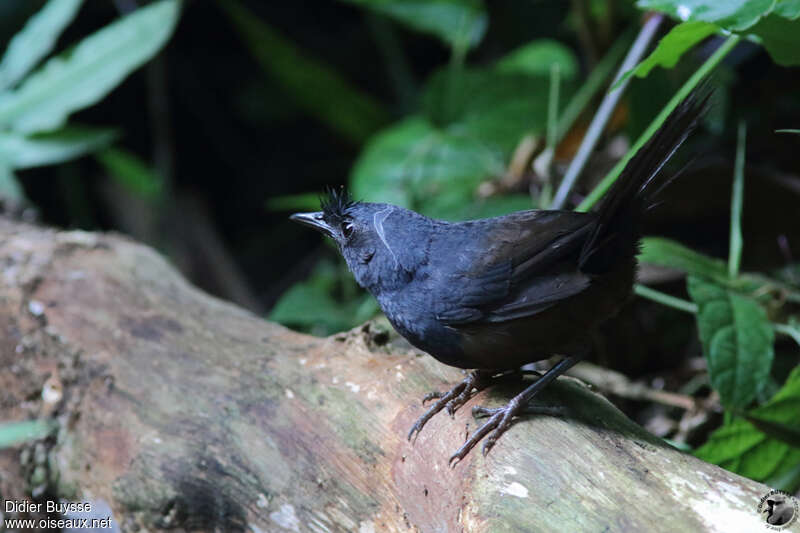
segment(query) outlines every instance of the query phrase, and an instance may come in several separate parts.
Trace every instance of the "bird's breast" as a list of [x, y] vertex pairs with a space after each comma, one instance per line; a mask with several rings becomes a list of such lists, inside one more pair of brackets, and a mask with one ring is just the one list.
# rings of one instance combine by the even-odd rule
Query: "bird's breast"
[[433, 313], [432, 293], [424, 291], [415, 291], [410, 294], [406, 290], [389, 293], [384, 293], [377, 297], [380, 306], [389, 321], [395, 329], [414, 346], [426, 352], [445, 364], [467, 368], [457, 361], [464, 359], [460, 335], [454, 329], [446, 327], [438, 321]]

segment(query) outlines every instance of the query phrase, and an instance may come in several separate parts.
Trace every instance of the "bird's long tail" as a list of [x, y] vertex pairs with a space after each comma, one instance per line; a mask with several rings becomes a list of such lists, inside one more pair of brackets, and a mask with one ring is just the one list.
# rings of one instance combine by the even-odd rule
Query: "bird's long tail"
[[706, 110], [710, 92], [700, 96], [696, 90], [677, 106], [650, 140], [638, 150], [628, 163], [597, 209], [598, 216], [596, 226], [582, 248], [579, 263], [582, 271], [603, 273], [621, 253], [636, 253], [629, 248], [638, 246], [642, 214], [653, 204], [653, 197], [671, 178], [662, 176], [662, 168], [690, 134]]

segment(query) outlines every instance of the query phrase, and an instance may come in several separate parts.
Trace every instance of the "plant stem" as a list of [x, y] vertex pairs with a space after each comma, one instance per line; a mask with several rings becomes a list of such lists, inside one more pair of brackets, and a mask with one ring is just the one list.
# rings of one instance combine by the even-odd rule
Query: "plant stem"
[[456, 95], [460, 85], [467, 53], [469, 49], [469, 44], [468, 40], [461, 39], [461, 40], [452, 44], [450, 60], [448, 65], [447, 96], [443, 103], [446, 117], [451, 117], [452, 104], [456, 99]]
[[632, 36], [632, 31], [627, 31], [617, 39], [606, 54], [581, 85], [564, 109], [558, 122], [557, 135], [557, 142], [560, 142], [571, 128], [575, 121], [594, 97], [597, 92], [601, 89], [612, 72], [614, 67], [618, 62], [627, 48]]
[[744, 121], [741, 121], [738, 128], [737, 149], [735, 163], [731, 205], [731, 214], [729, 252], [728, 271], [730, 279], [735, 279], [738, 275], [740, 266], [743, 242], [742, 243], [741, 217], [743, 198], [744, 172], [746, 137], [746, 125]]
[[558, 140], [557, 136], [558, 130], [558, 112], [559, 102], [560, 80], [560, 69], [558, 63], [552, 63], [550, 71], [550, 87], [548, 105], [547, 136], [546, 143], [546, 147], [554, 151]]
[[689, 313], [696, 314], [698, 309], [697, 305], [693, 303], [664, 293], [640, 284], [636, 284], [634, 287], [635, 294], [669, 307]]
[[[605, 96], [593, 119], [577, 153], [571, 162], [562, 182], [551, 205], [551, 209], [561, 209], [596, 145], [610, 117], [617, 105], [629, 82], [629, 78], [615, 89], [610, 90]], [[640, 61], [654, 37], [664, 16], [660, 14], [653, 14], [645, 23], [622, 64], [617, 72], [612, 85], [625, 73], [633, 68]]]
[[634, 154], [647, 142], [663, 123], [669, 115], [716, 66], [735, 46], [742, 38], [737, 35], [730, 35], [712, 56], [707, 59], [704, 63], [684, 84], [642, 134], [634, 145], [628, 152], [584, 200], [575, 210], [579, 211], [588, 211], [604, 194], [612, 185]]

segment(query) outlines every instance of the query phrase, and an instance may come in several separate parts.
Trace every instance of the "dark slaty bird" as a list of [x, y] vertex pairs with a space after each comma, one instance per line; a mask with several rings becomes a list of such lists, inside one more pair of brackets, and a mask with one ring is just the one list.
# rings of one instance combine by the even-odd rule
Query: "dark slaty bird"
[[447, 394], [433, 393], [427, 397], [438, 401], [412, 426], [409, 439], [437, 412], [445, 408], [452, 413], [495, 375], [558, 354], [566, 357], [502, 408], [474, 410], [490, 417], [451, 458], [451, 462], [462, 459], [482, 438], [491, 432], [483, 446], [484, 455], [538, 391], [572, 366], [589, 351], [591, 335], [601, 323], [614, 316], [633, 291], [642, 214], [653, 205], [652, 196], [667, 180], [657, 178], [662, 168], [695, 126], [708, 100], [691, 94], [668, 118], [656, 134], [631, 159], [596, 211], [587, 213], [550, 210], [529, 210], [494, 218], [455, 223], [434, 220], [407, 209], [387, 204], [353, 202], [344, 191], [331, 191], [320, 212], [291, 215], [291, 219], [321, 231], [336, 242], [357, 282], [372, 293], [393, 327], [411, 343], [447, 365], [476, 370]]

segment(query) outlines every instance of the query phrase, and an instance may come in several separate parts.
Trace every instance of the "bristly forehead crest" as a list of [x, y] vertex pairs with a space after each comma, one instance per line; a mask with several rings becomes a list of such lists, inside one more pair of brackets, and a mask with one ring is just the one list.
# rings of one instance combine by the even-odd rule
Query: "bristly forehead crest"
[[350, 193], [343, 186], [337, 189], [331, 187], [326, 191], [327, 195], [320, 198], [320, 203], [324, 218], [327, 223], [332, 225], [341, 223], [349, 210], [359, 203], [354, 201]]

